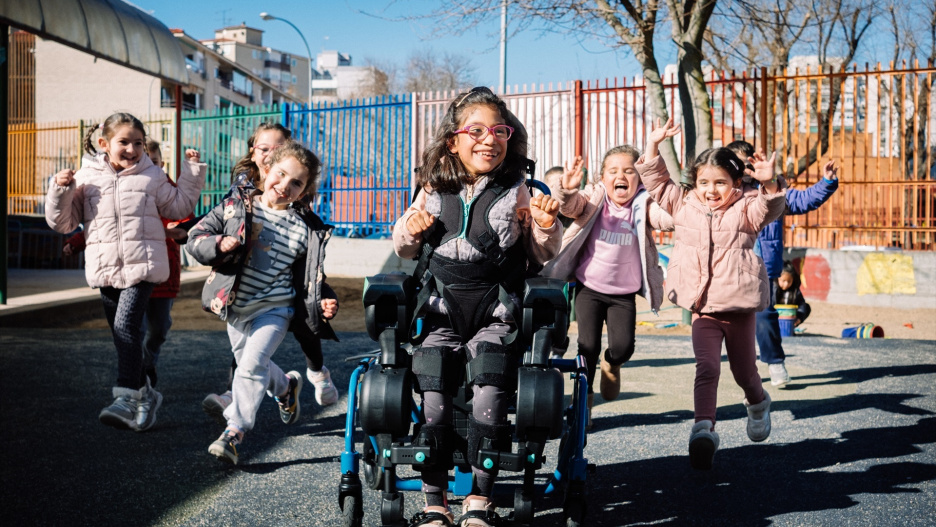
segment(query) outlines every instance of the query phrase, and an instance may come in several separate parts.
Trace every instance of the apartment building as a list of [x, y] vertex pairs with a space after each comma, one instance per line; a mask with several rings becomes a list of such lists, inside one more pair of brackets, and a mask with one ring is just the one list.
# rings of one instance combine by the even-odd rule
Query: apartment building
[[204, 45], [247, 70], [256, 77], [260, 78], [298, 101], [307, 102], [308, 94], [310, 60], [307, 56], [280, 51], [263, 45], [262, 40], [263, 31], [241, 24], [216, 30], [214, 38], [200, 41]]

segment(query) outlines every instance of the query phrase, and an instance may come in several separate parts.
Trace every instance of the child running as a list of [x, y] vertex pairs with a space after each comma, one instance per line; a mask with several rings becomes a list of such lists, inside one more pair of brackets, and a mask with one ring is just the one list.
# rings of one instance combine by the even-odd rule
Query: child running
[[[193, 150], [186, 151], [185, 169], [181, 170], [177, 186], [144, 154], [145, 128], [140, 120], [128, 113], [115, 113], [86, 134], [84, 145], [87, 154], [78, 173], [63, 171], [55, 175], [46, 196], [46, 220], [52, 229], [61, 233], [70, 233], [83, 223], [86, 246], [85, 269], [89, 286], [100, 289], [106, 317], [112, 331], [117, 354], [117, 381], [112, 390], [114, 402], [100, 412], [99, 418], [102, 423], [116, 428], [143, 431], [150, 429], [156, 422], [156, 414], [163, 396], [152, 387], [144, 368], [144, 319], [149, 299], [155, 284], [166, 281], [170, 275], [170, 265], [167, 254], [166, 233], [160, 217], [183, 218], [191, 214], [204, 183], [207, 165], [199, 162], [199, 153]], [[96, 142], [102, 151], [98, 152], [90, 139], [98, 129], [102, 133]]]
[[[589, 386], [593, 385], [602, 339], [602, 329], [607, 321], [608, 346], [601, 361], [600, 393], [607, 402], [616, 399], [620, 393], [620, 367], [632, 357], [635, 347], [636, 309], [635, 295], [639, 294], [648, 300], [654, 314], [659, 309], [663, 295], [663, 272], [659, 265], [658, 254], [653, 238], [653, 229], [672, 230], [672, 218], [653, 201], [640, 182], [635, 165], [640, 154], [632, 145], [615, 146], [604, 155], [599, 173], [600, 183], [590, 184], [579, 191], [583, 176], [581, 156], [566, 166], [556, 186], [551, 188], [560, 205], [560, 213], [576, 220], [565, 230], [560, 255], [548, 264], [543, 274], [556, 278], [575, 281], [575, 313], [578, 324], [578, 353], [586, 358]], [[587, 397], [589, 416], [587, 427], [591, 427], [591, 411], [594, 393], [589, 393]]]
[[[545, 195], [531, 196], [524, 183], [527, 145], [526, 131], [500, 98], [488, 89], [480, 86], [458, 96], [451, 102], [422, 157], [422, 165], [417, 174], [417, 185], [422, 189], [412, 205], [396, 223], [393, 234], [396, 253], [402, 258], [414, 258], [421, 252], [429, 253], [427, 286], [435, 291], [425, 306], [427, 337], [413, 353], [413, 367], [425, 417], [417, 440], [452, 447], [453, 425], [452, 399], [458, 389], [465, 362], [484, 356], [514, 365], [522, 353], [510, 337], [516, 330], [516, 306], [523, 287], [528, 261], [541, 264], [555, 257], [561, 244], [561, 228], [556, 218], [559, 203]], [[497, 469], [484, 468], [478, 455], [481, 441], [487, 437], [499, 449], [510, 448], [512, 441], [507, 414], [508, 399], [517, 382], [516, 368], [486, 372], [472, 379], [473, 408], [468, 427], [468, 458], [474, 477], [471, 494], [465, 498], [459, 525], [488, 527], [498, 522], [492, 495]], [[414, 525], [454, 525], [454, 517], [447, 504], [447, 472], [453, 467], [451, 458], [421, 468], [426, 507], [414, 520]], [[510, 296], [507, 306], [498, 300]]]
[[742, 181], [746, 168], [728, 148], [710, 148], [698, 155], [688, 171], [693, 187], [685, 191], [672, 181], [658, 150], [659, 143], [679, 133], [671, 118], [649, 134], [646, 152], [636, 166], [641, 179], [654, 199], [674, 217], [675, 243], [668, 267], [666, 285], [668, 300], [692, 312], [692, 341], [696, 362], [694, 390], [694, 424], [691, 430], [689, 448], [691, 466], [696, 469], [711, 469], [720, 438], [715, 431], [717, 387], [721, 368], [721, 349], [724, 342], [732, 374], [744, 393], [744, 404], [747, 409], [747, 433], [752, 442], [764, 441], [770, 434], [770, 398], [763, 385], [755, 363], [755, 313], [764, 309], [769, 301], [767, 277], [763, 262], [753, 251], [758, 232], [782, 213], [785, 206], [784, 181], [774, 175], [775, 154], [768, 159], [761, 153], [749, 159], [754, 169], [746, 172], [762, 184], [757, 193], [745, 194]]
[[228, 322], [228, 334], [237, 365], [232, 384], [232, 401], [223, 412], [227, 428], [210, 446], [208, 451], [222, 461], [237, 464], [245, 433], [252, 429], [265, 391], [276, 397], [282, 422], [292, 424], [299, 418], [302, 377], [297, 371], [284, 372], [270, 359], [283, 339], [299, 302], [309, 315], [304, 321], [318, 338], [337, 339], [327, 320], [334, 317], [338, 308], [334, 293], [325, 283], [322, 267], [331, 227], [326, 225], [299, 200], [314, 191], [320, 163], [315, 155], [298, 143], [290, 141], [275, 150], [269, 158], [270, 168], [261, 180], [261, 190], [246, 181], [196, 224], [189, 233], [189, 251], [196, 260], [213, 268], [203, 287], [202, 307]]
[[[148, 301], [143, 321], [144, 341], [144, 371], [152, 388], [156, 388], [158, 379], [156, 368], [162, 345], [166, 340], [172, 324], [171, 309], [181, 287], [181, 253], [180, 244], [187, 242], [187, 227], [194, 218], [191, 214], [181, 222], [161, 217], [165, 229], [169, 271], [169, 279], [155, 286]], [[65, 241], [62, 254], [71, 255], [86, 250], [84, 231], [80, 231]], [[164, 165], [162, 159], [160, 143], [148, 137], [145, 146], [147, 154], [154, 165], [162, 170]], [[190, 167], [188, 163], [183, 163], [180, 168], [187, 171]]]
[[[291, 139], [291, 131], [277, 123], [266, 122], [259, 125], [248, 140], [248, 151], [233, 168], [234, 186], [241, 185], [247, 181], [260, 188], [262, 179], [268, 172], [270, 167], [268, 161], [272, 153]], [[298, 303], [296, 307], [297, 311], [289, 328], [299, 344], [306, 358], [307, 367], [306, 374], [314, 389], [316, 402], [321, 406], [335, 405], [339, 398], [338, 390], [331, 381], [329, 370], [324, 366], [321, 339], [311, 331], [308, 323], [302, 322], [310, 315], [304, 311], [302, 303]], [[203, 410], [220, 422], [226, 422], [223, 413], [232, 400], [230, 385], [225, 393], [217, 394], [209, 394], [202, 402]], [[231, 380], [236, 366], [236, 359], [231, 366]]]
[[[772, 300], [765, 309], [756, 314], [756, 336], [761, 362], [767, 364], [772, 386], [782, 388], [792, 380], [785, 366], [786, 357], [782, 344], [778, 314]], [[811, 186], [803, 190], [788, 188], [786, 192], [786, 207], [785, 214], [796, 215], [803, 214], [817, 209], [835, 193], [838, 187], [837, 168], [834, 160], [829, 160], [824, 166], [822, 178]], [[783, 235], [784, 227], [783, 222], [784, 214], [762, 229], [759, 233], [754, 247], [755, 253], [763, 259], [771, 289], [770, 294], [771, 298], [777, 294], [776, 285], [783, 266], [783, 254], [784, 248]], [[734, 141], [725, 147], [731, 150], [745, 163], [754, 153], [753, 145], [744, 141]], [[749, 190], [756, 193], [756, 187]]]

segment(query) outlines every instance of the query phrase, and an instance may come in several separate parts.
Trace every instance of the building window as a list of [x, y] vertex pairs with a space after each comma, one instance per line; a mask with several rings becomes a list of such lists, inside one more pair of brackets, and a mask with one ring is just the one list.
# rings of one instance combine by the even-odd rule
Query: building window
[[297, 78], [294, 74], [292, 77], [292, 83], [295, 84], [297, 83]]
[[297, 62], [295, 58], [291, 59], [291, 65], [292, 67], [296, 67], [297, 66]]

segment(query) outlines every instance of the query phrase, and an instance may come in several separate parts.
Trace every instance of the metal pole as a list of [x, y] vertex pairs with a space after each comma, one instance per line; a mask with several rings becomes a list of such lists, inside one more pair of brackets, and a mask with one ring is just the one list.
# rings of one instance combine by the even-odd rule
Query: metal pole
[[8, 195], [8, 110], [9, 56], [9, 26], [5, 24], [0, 24], [0, 125], [3, 129], [3, 138], [0, 142], [0, 160], [2, 160], [2, 167], [0, 167], [0, 304], [7, 304], [8, 282]]
[[[264, 20], [279, 20], [291, 26], [299, 35], [306, 49], [309, 63], [308, 64], [308, 70], [307, 109], [311, 109], [312, 97], [312, 57], [310, 48], [307, 41], [302, 32], [298, 27], [288, 20], [283, 18], [272, 15], [265, 12], [260, 14], [260, 17]], [[309, 135], [308, 140], [311, 141], [311, 112], [306, 117], [309, 123]]]
[[501, 11], [501, 23], [500, 46], [500, 64], [499, 87], [499, 94], [506, 94], [506, 56], [507, 34], [507, 12], [508, 0], [503, 0]]

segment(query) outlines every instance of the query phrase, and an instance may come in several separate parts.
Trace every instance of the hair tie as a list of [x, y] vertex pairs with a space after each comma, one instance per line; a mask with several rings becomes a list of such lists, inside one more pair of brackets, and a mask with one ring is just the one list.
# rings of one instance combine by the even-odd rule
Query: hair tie
[[103, 130], [104, 126], [104, 124], [103, 122], [98, 124], [97, 128]]
[[729, 159], [729, 161], [736, 170], [740, 170], [735, 160], [733, 159]]

